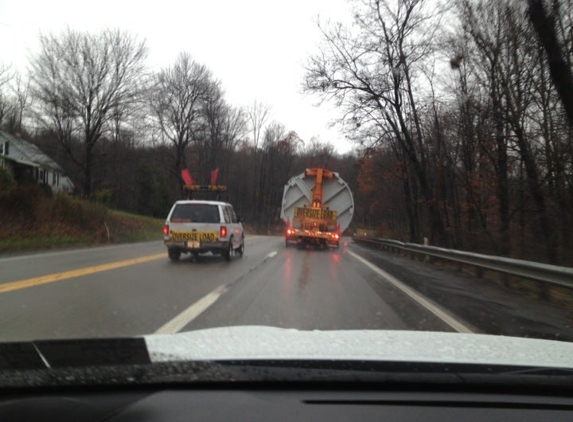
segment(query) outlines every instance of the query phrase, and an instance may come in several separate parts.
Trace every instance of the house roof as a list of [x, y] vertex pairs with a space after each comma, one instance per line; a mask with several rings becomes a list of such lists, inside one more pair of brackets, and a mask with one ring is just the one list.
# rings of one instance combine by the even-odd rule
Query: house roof
[[[41, 151], [36, 145], [22, 139], [9, 134], [3, 131], [0, 131], [0, 143], [9, 142], [11, 153], [6, 157], [18, 162], [29, 165], [33, 164], [45, 168], [58, 171], [63, 173], [63, 168], [48, 156]], [[18, 150], [18, 154], [14, 153], [12, 148]]]

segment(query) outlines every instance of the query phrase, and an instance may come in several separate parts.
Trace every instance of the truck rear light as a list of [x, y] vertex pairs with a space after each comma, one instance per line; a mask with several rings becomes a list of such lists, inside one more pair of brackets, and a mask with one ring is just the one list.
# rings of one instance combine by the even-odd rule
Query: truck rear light
[[226, 226], [221, 226], [220, 229], [220, 237], [223, 238], [227, 236], [227, 230]]
[[293, 234], [293, 229], [292, 231], [289, 227], [289, 229], [287, 229], [287, 233], [288, 235]]
[[340, 237], [338, 234], [334, 234], [334, 238], [337, 239], [341, 238]]
[[164, 236], [169, 236], [169, 225], [165, 224], [167, 225], [164, 225], [163, 232]]

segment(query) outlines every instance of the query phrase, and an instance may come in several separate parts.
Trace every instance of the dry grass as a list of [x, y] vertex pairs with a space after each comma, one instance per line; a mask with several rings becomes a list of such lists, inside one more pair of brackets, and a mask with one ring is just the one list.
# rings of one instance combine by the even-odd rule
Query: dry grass
[[43, 249], [111, 243], [118, 243], [162, 239], [163, 220], [139, 216], [117, 211], [109, 210], [101, 204], [72, 197], [64, 193], [51, 196], [37, 186], [16, 187], [0, 195], [0, 218], [2, 222], [0, 226], [0, 252], [36, 249]]

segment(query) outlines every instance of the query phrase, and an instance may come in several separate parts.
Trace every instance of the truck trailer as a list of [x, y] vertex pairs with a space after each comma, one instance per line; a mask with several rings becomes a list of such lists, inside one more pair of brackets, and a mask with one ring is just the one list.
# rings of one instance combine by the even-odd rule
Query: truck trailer
[[285, 237], [285, 245], [295, 244], [300, 245], [312, 245], [322, 248], [331, 247], [338, 248], [342, 233], [349, 227], [354, 211], [354, 204], [352, 194], [346, 182], [335, 172], [321, 168], [312, 168], [290, 179], [284, 187], [281, 211], [281, 217], [286, 224]]

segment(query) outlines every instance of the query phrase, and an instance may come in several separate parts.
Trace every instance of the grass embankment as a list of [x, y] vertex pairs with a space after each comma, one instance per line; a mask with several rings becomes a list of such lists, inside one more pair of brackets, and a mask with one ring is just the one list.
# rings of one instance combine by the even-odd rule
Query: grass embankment
[[164, 220], [145, 217], [108, 209], [101, 204], [72, 197], [63, 193], [49, 196], [36, 186], [14, 188], [0, 195], [0, 252], [7, 252], [29, 250], [130, 242], [161, 239]]

